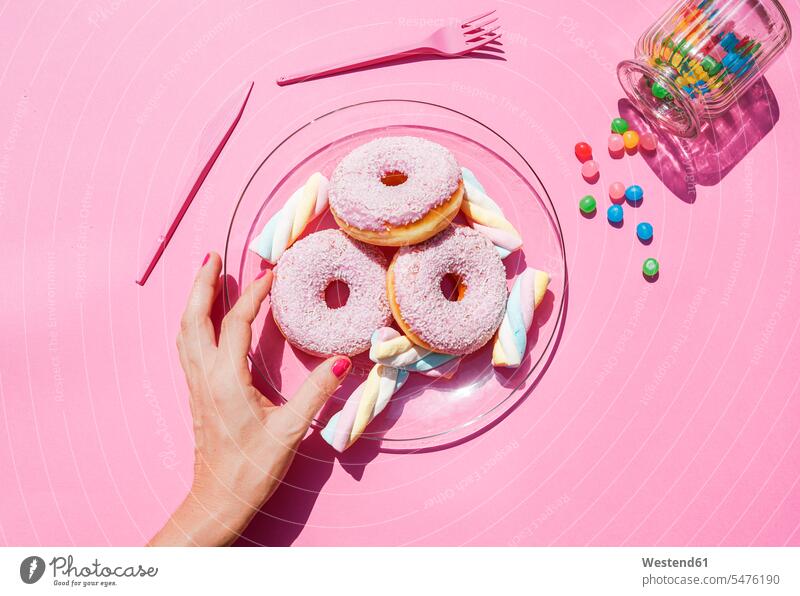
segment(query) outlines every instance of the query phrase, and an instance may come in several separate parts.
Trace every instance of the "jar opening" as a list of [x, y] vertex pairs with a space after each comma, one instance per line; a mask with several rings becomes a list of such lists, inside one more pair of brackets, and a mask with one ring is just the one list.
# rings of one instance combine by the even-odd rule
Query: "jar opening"
[[[643, 61], [624, 60], [617, 67], [617, 75], [620, 83], [627, 96], [638, 110], [655, 126], [677, 136], [691, 138], [699, 133], [700, 121], [695, 109], [683, 93], [668, 76]], [[666, 99], [656, 95], [653, 90], [654, 83], [666, 94]]]

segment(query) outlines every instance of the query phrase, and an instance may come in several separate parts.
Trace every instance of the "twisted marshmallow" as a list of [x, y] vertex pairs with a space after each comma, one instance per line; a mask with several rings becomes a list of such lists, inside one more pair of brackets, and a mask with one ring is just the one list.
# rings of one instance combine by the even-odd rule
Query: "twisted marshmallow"
[[494, 341], [492, 360], [493, 365], [497, 367], [519, 367], [524, 356], [527, 342], [527, 333], [531, 326], [535, 307], [541, 303], [550, 280], [549, 274], [529, 267], [518, 276], [510, 292], [504, 317]]
[[371, 370], [366, 379], [348, 398], [342, 410], [333, 415], [321, 432], [322, 438], [337, 451], [342, 452], [352, 445], [362, 434], [367, 426], [386, 406], [389, 400], [405, 382], [409, 375], [407, 371], [386, 366], [377, 363]]
[[432, 377], [443, 377], [447, 379], [451, 378], [457, 369], [461, 359], [455, 356], [433, 352], [415, 344], [407, 337], [391, 327], [382, 327], [374, 332], [371, 339], [372, 343], [369, 354], [371, 360], [376, 363], [410, 372], [415, 372]]
[[501, 209], [486, 193], [483, 187], [469, 168], [461, 167], [465, 190], [465, 192], [461, 207], [462, 211], [469, 221], [474, 229], [483, 233], [495, 246], [502, 259], [521, 247], [523, 242], [520, 234], [505, 217]]
[[304, 185], [292, 194], [285, 204], [267, 223], [260, 234], [249, 244], [249, 249], [259, 255], [270, 263], [275, 264], [288, 247], [292, 245], [302, 233], [310, 221], [317, 217], [327, 209], [328, 203], [328, 180], [323, 174], [316, 172], [310, 176]]

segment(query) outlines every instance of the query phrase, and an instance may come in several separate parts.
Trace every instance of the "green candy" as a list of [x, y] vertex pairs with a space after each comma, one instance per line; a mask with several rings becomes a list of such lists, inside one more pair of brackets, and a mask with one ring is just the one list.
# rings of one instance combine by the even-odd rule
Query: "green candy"
[[710, 56], [705, 56], [701, 62], [701, 66], [706, 72], [710, 76], [714, 76], [720, 71], [722, 67], [721, 63], [716, 60]]
[[591, 195], [586, 195], [581, 199], [579, 203], [579, 207], [582, 212], [586, 214], [590, 214], [596, 210], [596, 202], [595, 198]]
[[611, 130], [613, 133], [622, 134], [628, 130], [629, 126], [626, 120], [622, 118], [614, 118], [611, 123]]
[[651, 89], [653, 96], [659, 99], [663, 99], [669, 94], [666, 88], [657, 82], [653, 82]]
[[644, 275], [648, 277], [652, 277], [658, 274], [659, 270], [659, 262], [653, 258], [649, 258], [644, 261], [642, 270]]

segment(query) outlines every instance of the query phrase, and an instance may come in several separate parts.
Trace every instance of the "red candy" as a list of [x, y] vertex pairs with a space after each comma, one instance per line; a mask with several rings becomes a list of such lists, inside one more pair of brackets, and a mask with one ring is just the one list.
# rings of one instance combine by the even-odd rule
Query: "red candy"
[[592, 159], [592, 148], [588, 143], [580, 142], [575, 145], [575, 154], [578, 159], [582, 163]]

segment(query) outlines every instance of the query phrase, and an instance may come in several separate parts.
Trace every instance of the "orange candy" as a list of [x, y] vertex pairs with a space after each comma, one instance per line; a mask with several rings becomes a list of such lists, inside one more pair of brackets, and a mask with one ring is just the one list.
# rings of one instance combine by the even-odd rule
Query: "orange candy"
[[627, 150], [632, 150], [636, 148], [639, 142], [639, 136], [637, 132], [632, 130], [629, 130], [623, 133], [623, 141], [624, 145]]

